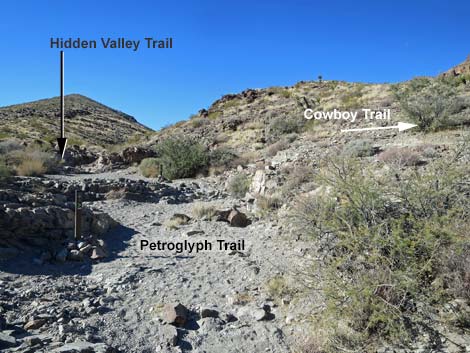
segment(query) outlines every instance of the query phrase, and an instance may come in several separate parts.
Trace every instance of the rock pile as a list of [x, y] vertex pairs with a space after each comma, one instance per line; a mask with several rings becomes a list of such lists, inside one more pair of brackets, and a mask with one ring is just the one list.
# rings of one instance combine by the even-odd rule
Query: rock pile
[[[101, 315], [109, 311], [112, 303], [119, 300], [119, 298], [108, 294], [105, 289], [98, 285], [90, 283], [78, 276], [70, 276], [63, 281], [51, 280], [45, 276], [27, 281], [18, 282], [14, 276], [3, 276], [0, 281], [0, 290], [2, 294], [0, 301], [0, 351], [5, 352], [44, 352], [70, 353], [74, 352], [105, 353], [118, 352], [105, 344], [97, 334], [98, 328], [88, 325], [85, 320], [92, 314]], [[47, 301], [42, 299], [47, 297]]]

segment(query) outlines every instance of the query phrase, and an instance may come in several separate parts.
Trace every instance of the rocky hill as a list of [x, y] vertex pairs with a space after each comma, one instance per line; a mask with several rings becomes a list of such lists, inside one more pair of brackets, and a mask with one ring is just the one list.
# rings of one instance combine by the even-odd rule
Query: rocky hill
[[[66, 135], [69, 139], [69, 144], [105, 145], [121, 144], [132, 137], [146, 134], [152, 130], [139, 123], [132, 116], [108, 107], [87, 97], [77, 94], [65, 95]], [[14, 137], [25, 140], [40, 140], [52, 142], [59, 136], [59, 122], [60, 106], [59, 97], [55, 97], [32, 102], [9, 106], [0, 108], [0, 137]]]
[[[170, 136], [190, 136], [212, 148], [224, 147], [229, 148], [238, 154], [248, 153], [262, 155], [274, 144], [284, 140], [294, 140], [299, 136], [305, 134], [319, 138], [326, 137], [344, 138], [341, 129], [355, 127], [382, 126], [393, 125], [400, 121], [416, 122], [422, 114], [416, 110], [424, 109], [428, 104], [445, 105], [441, 109], [437, 106], [432, 109], [440, 112], [439, 123], [434, 126], [436, 130], [466, 125], [470, 122], [470, 85], [459, 77], [430, 78], [416, 78], [406, 82], [395, 84], [352, 83], [341, 81], [302, 81], [290, 87], [273, 87], [261, 89], [249, 89], [237, 94], [228, 94], [217, 100], [206, 109], [202, 109], [187, 120], [177, 123], [158, 132], [146, 144], [151, 145]], [[308, 120], [303, 117], [306, 109], [325, 112], [334, 110], [358, 113], [356, 122], [347, 119], [333, 120]], [[390, 119], [365, 119], [364, 108], [376, 111], [390, 110]], [[423, 112], [426, 117], [433, 112]]]
[[469, 55], [466, 60], [462, 63], [454, 67], [442, 74], [442, 76], [447, 77], [466, 76], [470, 76], [470, 55]]
[[[190, 118], [114, 151], [69, 145], [63, 161], [57, 162], [56, 153], [4, 139], [0, 144], [0, 350], [7, 352], [131, 352], [216, 352], [329, 353], [344, 352], [430, 352], [453, 353], [470, 351], [470, 244], [467, 233], [470, 228], [470, 84], [453, 76], [415, 79], [397, 84], [369, 84], [334, 81], [301, 82], [291, 87], [273, 87], [226, 95]], [[357, 120], [305, 120], [304, 110], [357, 112]], [[342, 128], [393, 125], [400, 121], [418, 125], [402, 133], [392, 129], [343, 133]], [[75, 238], [74, 206], [75, 191], [83, 201], [81, 234]], [[366, 119], [364, 109], [390, 110], [390, 119]], [[98, 136], [103, 125], [94, 128], [83, 123], [81, 111], [75, 115], [91, 137]], [[139, 126], [128, 117], [113, 111], [119, 122]], [[25, 133], [32, 128], [22, 124]]]

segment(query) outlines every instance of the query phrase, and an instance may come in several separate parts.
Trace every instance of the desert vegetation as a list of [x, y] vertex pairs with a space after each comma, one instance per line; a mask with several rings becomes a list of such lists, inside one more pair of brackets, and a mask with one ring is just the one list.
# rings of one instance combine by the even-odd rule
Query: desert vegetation
[[[331, 352], [355, 350], [363, 352], [372, 351], [377, 344], [383, 344], [390, 341], [407, 345], [419, 333], [430, 329], [431, 314], [454, 299], [468, 300], [470, 287], [469, 244], [467, 233], [470, 228], [469, 217], [470, 204], [469, 169], [465, 161], [469, 152], [468, 144], [462, 144], [449, 160], [436, 162], [422, 169], [401, 169], [389, 168], [379, 172], [363, 162], [341, 157], [326, 158], [315, 178], [323, 192], [297, 198], [291, 218], [301, 234], [315, 241], [320, 260], [313, 265], [312, 275], [324, 295], [326, 307], [317, 315], [323, 329], [327, 328], [327, 337], [320, 351]], [[450, 313], [454, 320], [468, 328], [468, 318]]]
[[46, 146], [37, 144], [33, 144], [25, 145], [14, 139], [7, 139], [0, 142], [0, 150], [1, 154], [0, 165], [0, 173], [2, 176], [6, 176], [14, 174], [21, 176], [40, 176], [46, 173], [53, 171], [59, 162], [55, 153]]
[[396, 85], [394, 88], [395, 96], [406, 115], [414, 122], [418, 125], [419, 129], [425, 132], [434, 131], [462, 124], [468, 124], [469, 120], [469, 113], [467, 109], [470, 106], [467, 97], [462, 95], [462, 91], [459, 85], [455, 84], [457, 79], [429, 78], [415, 78], [407, 83]]
[[156, 145], [158, 157], [155, 163], [159, 163], [162, 168], [162, 175], [169, 180], [180, 178], [193, 177], [202, 169], [208, 166], [209, 157], [205, 147], [202, 145], [189, 138], [183, 137], [171, 137]]

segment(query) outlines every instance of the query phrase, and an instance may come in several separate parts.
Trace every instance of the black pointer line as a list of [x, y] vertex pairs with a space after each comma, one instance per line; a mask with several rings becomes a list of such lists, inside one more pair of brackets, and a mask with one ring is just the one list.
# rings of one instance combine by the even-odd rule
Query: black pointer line
[[61, 118], [60, 125], [61, 131], [60, 136], [57, 140], [59, 149], [59, 153], [62, 159], [63, 158], [66, 147], [67, 142], [67, 138], [65, 138], [64, 115], [64, 53], [62, 50], [60, 53], [60, 110]]

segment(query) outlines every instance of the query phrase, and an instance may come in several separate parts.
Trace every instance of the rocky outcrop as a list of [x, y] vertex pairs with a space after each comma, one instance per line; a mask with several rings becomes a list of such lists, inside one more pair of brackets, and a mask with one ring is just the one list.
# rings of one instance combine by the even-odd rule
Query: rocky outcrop
[[440, 75], [443, 77], [454, 77], [464, 75], [470, 75], [470, 55], [469, 55], [466, 60], [462, 63], [454, 67], [442, 74]]

